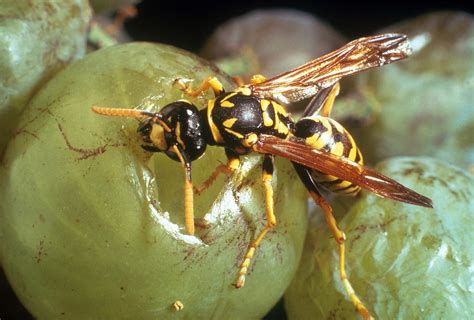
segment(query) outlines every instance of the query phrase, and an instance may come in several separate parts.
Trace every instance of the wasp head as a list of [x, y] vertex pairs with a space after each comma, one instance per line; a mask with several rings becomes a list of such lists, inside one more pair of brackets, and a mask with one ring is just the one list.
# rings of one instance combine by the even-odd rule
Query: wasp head
[[152, 152], [161, 152], [169, 150], [169, 146], [173, 144], [175, 140], [174, 131], [168, 124], [160, 120], [157, 116], [159, 114], [155, 114], [155, 115], [147, 119], [141, 121], [137, 129], [137, 131], [140, 135], [143, 140], [144, 144], [141, 146], [144, 150]]
[[133, 109], [105, 108], [93, 106], [92, 110], [96, 113], [109, 116], [130, 117], [137, 118], [140, 122], [137, 131], [140, 135], [144, 143], [142, 148], [150, 152], [164, 152], [172, 159], [179, 161], [179, 158], [176, 153], [176, 147], [178, 147], [186, 158], [190, 161], [197, 159], [204, 153], [207, 144], [204, 136], [202, 120], [198, 109], [192, 104], [184, 100], [180, 100], [169, 104], [164, 107], [158, 112], [151, 112]]

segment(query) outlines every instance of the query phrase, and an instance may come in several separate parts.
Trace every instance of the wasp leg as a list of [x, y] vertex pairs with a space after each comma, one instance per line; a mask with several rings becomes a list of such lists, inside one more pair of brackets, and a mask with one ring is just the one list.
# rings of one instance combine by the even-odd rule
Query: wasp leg
[[311, 116], [315, 114], [325, 117], [329, 117], [332, 110], [335, 99], [340, 91], [340, 86], [338, 81], [335, 84], [327, 88], [323, 89], [313, 98], [305, 109], [303, 116]]
[[180, 161], [185, 172], [184, 196], [185, 226], [186, 230], [188, 234], [193, 235], [195, 230], [194, 221], [193, 187], [191, 173], [191, 163], [181, 147], [178, 145], [174, 145], [173, 149]]
[[174, 83], [174, 84], [178, 85], [183, 92], [187, 95], [192, 97], [196, 97], [203, 92], [207, 91], [210, 87], [212, 89], [215, 96], [217, 96], [225, 92], [223, 86], [219, 80], [215, 77], [208, 77], [207, 79], [203, 81], [199, 88], [196, 90], [189, 88], [183, 80], [184, 79], [176, 79]]
[[345, 272], [345, 244], [346, 237], [343, 231], [338, 228], [336, 221], [332, 213], [332, 209], [328, 202], [323, 198], [319, 192], [308, 168], [295, 163], [293, 164], [300, 178], [306, 187], [314, 201], [321, 207], [325, 216], [327, 224], [339, 246], [339, 266], [340, 278], [344, 285], [346, 291], [350, 297], [353, 304], [361, 316], [365, 319], [373, 319], [368, 310], [363, 304], [355, 292]]
[[196, 192], [199, 194], [212, 185], [212, 184], [221, 173], [225, 174], [229, 177], [239, 167], [240, 163], [239, 155], [231, 150], [229, 149], [225, 149], [226, 155], [228, 160], [226, 165], [222, 164], [218, 165], [213, 172], [202, 184], [195, 188]]
[[266, 154], [263, 162], [262, 169], [263, 169], [262, 176], [262, 180], [264, 185], [265, 191], [265, 200], [267, 225], [265, 227], [259, 234], [255, 240], [251, 244], [239, 269], [237, 281], [235, 285], [236, 288], [240, 288], [244, 286], [245, 282], [245, 277], [248, 271], [249, 266], [257, 248], [266, 234], [269, 230], [276, 226], [276, 218], [274, 214], [273, 189], [271, 184], [272, 180], [273, 170], [273, 156]]

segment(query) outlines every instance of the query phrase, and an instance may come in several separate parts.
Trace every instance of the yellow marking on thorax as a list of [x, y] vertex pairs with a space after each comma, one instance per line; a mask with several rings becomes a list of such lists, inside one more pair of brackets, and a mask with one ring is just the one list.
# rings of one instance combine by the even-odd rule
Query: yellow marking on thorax
[[264, 126], [269, 127], [271, 127], [273, 124], [274, 123], [272, 118], [269, 116], [267, 112], [264, 112], [262, 113], [263, 117]]
[[228, 128], [224, 128], [224, 130], [238, 138], [241, 139], [244, 137], [242, 134]]
[[221, 107], [234, 107], [235, 105], [235, 104], [229, 101], [221, 101], [220, 104]]
[[225, 101], [238, 94], [238, 92], [234, 92], [227, 94], [221, 101], [221, 103]]
[[274, 107], [275, 119], [274, 130], [275, 128], [278, 132], [280, 131], [280, 127], [282, 124], [279, 117], [278, 113], [275, 109]]
[[271, 103], [270, 101], [266, 99], [262, 99], [260, 102], [260, 104], [262, 112], [264, 124], [264, 126], [269, 127], [271, 127], [274, 123], [273, 119], [271, 118], [267, 112], [268, 108]]
[[219, 130], [215, 124], [213, 120], [212, 113], [212, 111], [215, 105], [215, 99], [211, 99], [208, 101], [207, 116], [207, 117], [211, 133], [215, 142], [218, 143], [222, 143], [224, 142], [223, 138], [220, 133]]
[[232, 127], [234, 124], [238, 119], [236, 118], [232, 118], [225, 120], [223, 123], [224, 126], [228, 128], [232, 128]]
[[272, 104], [275, 114], [275, 125], [274, 127], [279, 133], [287, 135], [289, 132], [288, 128], [286, 124], [280, 121], [279, 115], [281, 115], [287, 118], [290, 116], [283, 106], [273, 101]]
[[237, 92], [241, 93], [246, 96], [250, 96], [251, 94], [252, 93], [250, 88], [246, 86], [242, 86], [244, 87], [237, 87], [239, 88], [235, 89], [235, 92]]
[[290, 116], [288, 114], [288, 113], [285, 108], [281, 105], [273, 101], [272, 104], [274, 108], [276, 114], [281, 114], [286, 117]]
[[[289, 130], [288, 128], [283, 122], [279, 121], [278, 120], [279, 124], [277, 130], [278, 133], [282, 134], [287, 135], [289, 134]], [[278, 116], [275, 118], [278, 119]]]
[[260, 102], [261, 108], [263, 112], [265, 112], [270, 104], [270, 101], [266, 99], [262, 99]]

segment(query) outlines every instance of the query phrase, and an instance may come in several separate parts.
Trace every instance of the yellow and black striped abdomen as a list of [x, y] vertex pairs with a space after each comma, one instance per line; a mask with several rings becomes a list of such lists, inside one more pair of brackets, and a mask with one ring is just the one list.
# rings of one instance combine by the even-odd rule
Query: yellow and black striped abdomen
[[[295, 124], [295, 136], [304, 139], [305, 143], [316, 149], [325, 151], [338, 156], [343, 157], [362, 165], [363, 161], [362, 155], [350, 133], [340, 124], [333, 119], [316, 115], [316, 116], [303, 118]], [[355, 195], [361, 188], [348, 181], [342, 180], [334, 176], [325, 174], [316, 170], [312, 170], [312, 176], [318, 184], [329, 191], [347, 195]]]

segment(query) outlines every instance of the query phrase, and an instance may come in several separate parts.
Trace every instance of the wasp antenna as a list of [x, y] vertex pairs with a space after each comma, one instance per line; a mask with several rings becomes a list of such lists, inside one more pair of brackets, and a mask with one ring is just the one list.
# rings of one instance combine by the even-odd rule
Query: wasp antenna
[[141, 110], [132, 109], [114, 108], [92, 106], [92, 111], [98, 114], [103, 115], [109, 116], [126, 117], [131, 117], [139, 119], [142, 118], [147, 117], [151, 117], [155, 116], [155, 113], [145, 111]]

